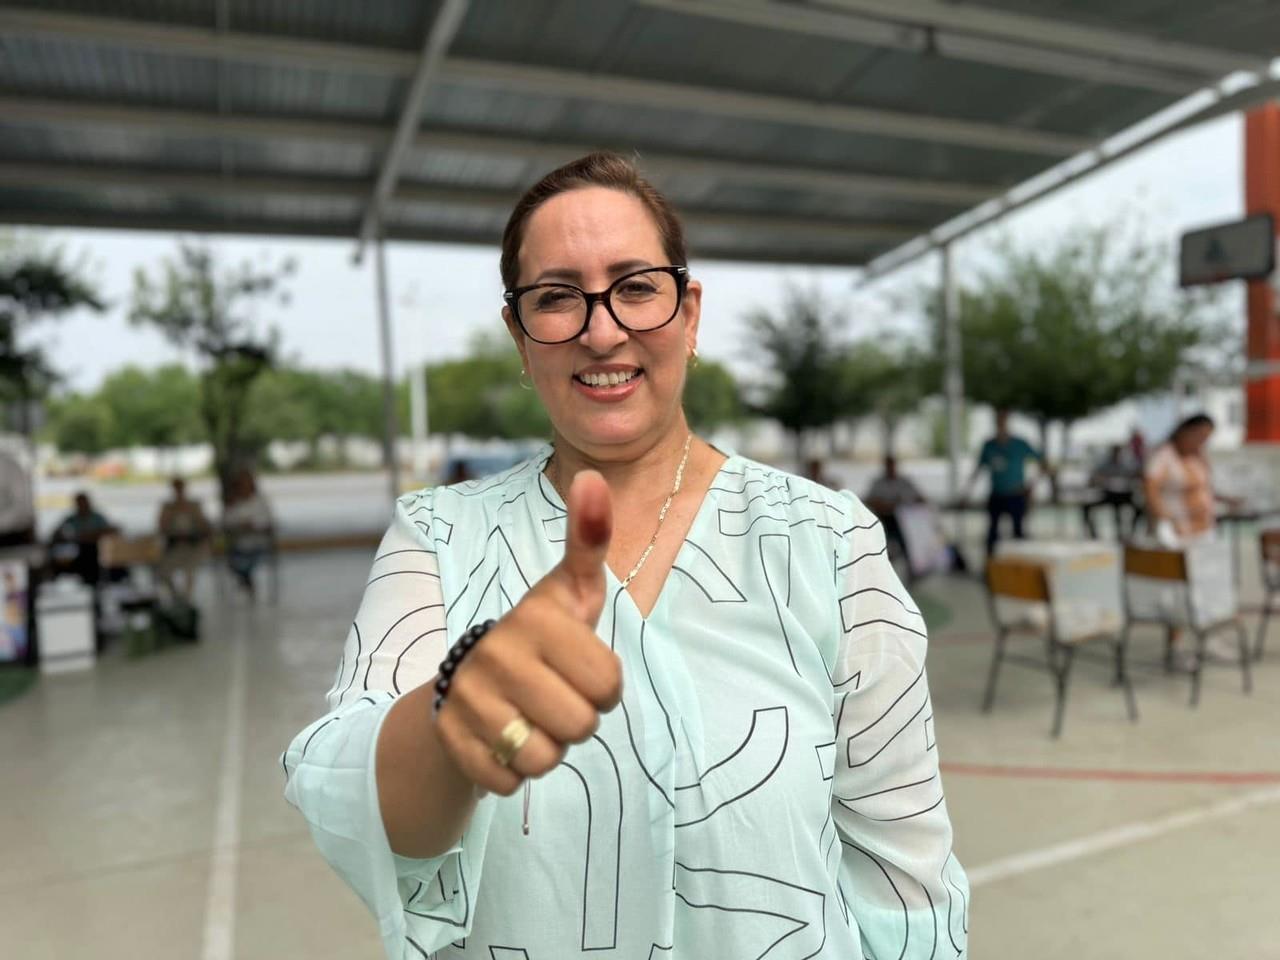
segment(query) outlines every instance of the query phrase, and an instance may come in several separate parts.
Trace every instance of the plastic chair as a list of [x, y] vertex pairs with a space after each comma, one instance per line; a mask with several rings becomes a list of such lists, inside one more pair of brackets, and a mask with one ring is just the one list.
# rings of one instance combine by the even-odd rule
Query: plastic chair
[[1255, 643], [1253, 655], [1255, 660], [1260, 660], [1263, 653], [1265, 639], [1271, 615], [1280, 611], [1276, 604], [1280, 598], [1280, 529], [1268, 529], [1260, 532], [1261, 572], [1265, 595], [1262, 607], [1262, 615]]
[[[1125, 664], [1126, 633], [1099, 632], [1066, 639], [1061, 636], [1052, 613], [1052, 598], [1048, 576], [1041, 565], [1022, 560], [996, 557], [989, 561], [986, 572], [990, 613], [997, 632], [995, 646], [982, 706], [983, 712], [989, 712], [993, 706], [1000, 667], [1005, 660], [1040, 669], [1047, 667], [1055, 684], [1055, 707], [1051, 735], [1056, 738], [1062, 733], [1069, 678], [1078, 645], [1095, 640], [1108, 640], [1114, 645], [1116, 674], [1124, 693], [1130, 721], [1138, 720], [1137, 704]], [[1043, 635], [1046, 642], [1046, 659], [1005, 654], [1005, 649], [1009, 636], [1016, 633], [1027, 635]], [[998, 603], [1002, 599], [1037, 605], [1049, 614], [1042, 619], [1028, 616], [1013, 622], [1002, 617]]]
[[[1239, 641], [1243, 688], [1245, 693], [1251, 693], [1252, 686], [1247, 632], [1237, 612], [1203, 623], [1193, 602], [1191, 584], [1186, 552], [1182, 550], [1139, 547], [1128, 543], [1124, 549], [1126, 624], [1124, 632], [1126, 637], [1132, 625], [1142, 623], [1162, 625], [1169, 631], [1166, 649], [1166, 663], [1171, 659], [1173, 630], [1188, 628], [1196, 638], [1195, 657], [1191, 673], [1191, 706], [1198, 706], [1207, 639], [1213, 634], [1229, 630], [1236, 631]], [[1169, 611], [1161, 615], [1140, 615], [1134, 613], [1130, 580], [1133, 576], [1175, 585], [1182, 597], [1183, 610]]]

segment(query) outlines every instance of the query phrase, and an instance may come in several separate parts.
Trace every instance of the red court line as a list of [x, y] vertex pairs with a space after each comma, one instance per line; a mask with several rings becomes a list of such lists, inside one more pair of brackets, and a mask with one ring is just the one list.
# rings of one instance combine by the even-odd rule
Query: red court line
[[1014, 766], [948, 762], [941, 762], [942, 772], [953, 775], [1001, 778], [1120, 782], [1193, 783], [1220, 785], [1251, 785], [1280, 783], [1280, 771], [1154, 771], [1111, 769], [1064, 768], [1027, 765]]

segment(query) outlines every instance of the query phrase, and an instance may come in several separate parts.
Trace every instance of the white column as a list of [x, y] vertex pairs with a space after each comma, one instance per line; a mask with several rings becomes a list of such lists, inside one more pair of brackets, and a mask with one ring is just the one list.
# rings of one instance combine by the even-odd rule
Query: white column
[[399, 495], [398, 422], [396, 406], [392, 344], [392, 333], [384, 239], [379, 226], [375, 247], [375, 269], [378, 305], [384, 409], [383, 465], [388, 471], [389, 493], [393, 504]]
[[963, 412], [964, 392], [961, 335], [959, 321], [959, 292], [955, 282], [951, 244], [941, 246], [941, 282], [943, 319], [945, 338], [945, 360], [944, 391], [947, 415], [948, 493], [953, 500], [961, 493], [960, 460], [964, 452], [965, 440], [963, 436]]

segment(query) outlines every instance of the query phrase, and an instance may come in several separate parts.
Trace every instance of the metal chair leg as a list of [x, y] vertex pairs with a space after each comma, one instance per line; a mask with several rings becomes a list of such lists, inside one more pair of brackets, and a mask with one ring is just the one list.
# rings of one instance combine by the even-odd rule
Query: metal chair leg
[[1251, 662], [1250, 652], [1248, 648], [1248, 635], [1243, 623], [1237, 622], [1236, 627], [1238, 638], [1242, 673], [1243, 691], [1247, 694], [1251, 693], [1252, 689]]
[[1061, 733], [1064, 718], [1069, 676], [1074, 656], [1074, 647], [1067, 646], [1062, 648], [1060, 665], [1055, 668], [1051, 665], [1055, 681], [1056, 699], [1053, 726], [1051, 734], [1052, 738], [1058, 738]]
[[1195, 634], [1195, 647], [1194, 662], [1192, 672], [1190, 706], [1194, 707], [1198, 706], [1200, 695], [1201, 680], [1206, 652], [1207, 635], [1198, 631]]
[[1164, 665], [1165, 672], [1170, 673], [1174, 671], [1174, 659], [1175, 639], [1177, 632], [1176, 628], [1170, 626], [1166, 626]]
[[982, 706], [982, 712], [988, 712], [992, 709], [999, 670], [1004, 653], [1004, 648], [1007, 637], [1007, 631], [1002, 629], [997, 632], [992, 661], [989, 670], [988, 679]]
[[1262, 657], [1267, 629], [1272, 612], [1272, 604], [1275, 592], [1269, 591], [1264, 601], [1263, 609], [1253, 653], [1254, 659], [1260, 661]]
[[1117, 681], [1122, 687], [1125, 696], [1128, 715], [1131, 722], [1136, 722], [1138, 718], [1138, 710], [1130, 676], [1128, 675], [1126, 662], [1128, 637], [1129, 632], [1127, 626], [1116, 642], [1116, 657]]

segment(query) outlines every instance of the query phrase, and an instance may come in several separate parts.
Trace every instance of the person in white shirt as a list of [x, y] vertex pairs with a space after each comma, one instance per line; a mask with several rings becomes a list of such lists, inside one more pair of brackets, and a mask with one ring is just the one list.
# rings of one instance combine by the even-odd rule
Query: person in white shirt
[[253, 473], [245, 468], [233, 480], [228, 501], [225, 505], [222, 522], [226, 543], [228, 565], [250, 596], [255, 596], [253, 572], [270, 551], [274, 535], [274, 523], [269, 505], [258, 491]]

